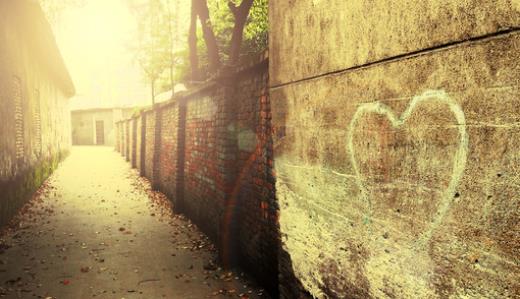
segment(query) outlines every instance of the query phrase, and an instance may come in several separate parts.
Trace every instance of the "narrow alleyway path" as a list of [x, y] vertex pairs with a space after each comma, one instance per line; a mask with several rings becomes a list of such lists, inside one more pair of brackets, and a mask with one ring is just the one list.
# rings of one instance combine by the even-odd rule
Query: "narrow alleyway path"
[[212, 262], [216, 255], [210, 242], [185, 218], [172, 214], [167, 200], [161, 194], [151, 191], [148, 183], [137, 175], [121, 157], [110, 148], [102, 147], [74, 147], [71, 154], [34, 197], [9, 228], [3, 232], [0, 242], [0, 296], [8, 298], [163, 298], [265, 298], [262, 290], [254, 287], [241, 274], [225, 272]]

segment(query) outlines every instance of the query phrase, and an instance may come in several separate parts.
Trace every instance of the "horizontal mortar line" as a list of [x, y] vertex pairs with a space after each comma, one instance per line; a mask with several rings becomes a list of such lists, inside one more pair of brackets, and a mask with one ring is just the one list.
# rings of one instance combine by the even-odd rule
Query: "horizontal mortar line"
[[270, 89], [275, 90], [286, 86], [314, 80], [333, 75], [347, 73], [353, 71], [372, 67], [394, 62], [408, 59], [429, 54], [454, 48], [458, 46], [480, 41], [485, 41], [509, 35], [515, 33], [520, 32], [520, 27], [514, 27], [509, 29], [499, 30], [499, 31], [465, 39], [451, 42], [435, 46], [414, 51], [389, 57], [379, 60], [338, 70], [328, 72], [292, 81], [271, 86]]

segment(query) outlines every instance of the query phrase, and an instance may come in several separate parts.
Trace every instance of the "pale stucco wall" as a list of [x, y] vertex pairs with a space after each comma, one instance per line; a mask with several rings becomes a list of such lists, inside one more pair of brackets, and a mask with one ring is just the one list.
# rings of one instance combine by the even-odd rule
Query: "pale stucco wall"
[[115, 125], [116, 109], [92, 109], [94, 110], [76, 111], [71, 112], [72, 140], [74, 145], [97, 145], [96, 134], [96, 121], [103, 121], [104, 135], [104, 144], [100, 144], [98, 145], [115, 146]]

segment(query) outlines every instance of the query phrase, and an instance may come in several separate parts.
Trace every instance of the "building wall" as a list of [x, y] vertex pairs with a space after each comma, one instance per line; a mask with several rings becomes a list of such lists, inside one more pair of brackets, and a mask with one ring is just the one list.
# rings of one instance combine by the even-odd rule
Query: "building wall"
[[518, 259], [520, 254], [519, 173], [520, 67], [518, 63], [520, 50], [520, 6], [518, 1], [341, 1], [275, 1], [270, 3], [271, 102], [273, 111], [276, 187], [280, 208], [280, 227], [283, 242], [280, 261], [282, 298], [304, 297], [305, 291], [318, 298], [515, 298], [520, 292]]
[[278, 285], [278, 241], [277, 206], [274, 195], [274, 179], [272, 171], [272, 148], [270, 120], [270, 104], [267, 86], [268, 78], [268, 64], [265, 56], [253, 62], [236, 73], [231, 73], [190, 92], [177, 96], [169, 102], [156, 105], [153, 109], [142, 112], [139, 117], [145, 125], [145, 176], [150, 179], [154, 187], [168, 195], [174, 204], [176, 210], [185, 214], [197, 224], [219, 247], [222, 261], [229, 266], [240, 264], [265, 285], [273, 297], [277, 297]]
[[72, 141], [73, 145], [96, 145], [96, 121], [103, 121], [104, 125], [104, 137], [105, 143], [102, 145], [115, 146], [116, 137], [115, 134], [114, 111], [111, 109], [102, 110], [73, 111], [71, 114], [72, 128]]
[[[68, 105], [68, 94], [51, 74], [42, 61], [34, 53], [35, 46], [25, 31], [28, 26], [43, 26], [48, 24], [39, 25], [39, 19], [30, 17], [31, 23], [25, 23], [30, 16], [24, 15], [24, 9], [25, 2], [18, 2], [9, 7], [7, 3], [0, 3], [0, 121], [0, 204], [0, 225], [6, 224], [19, 209], [30, 197], [68, 153], [70, 146], [70, 117]], [[9, 8], [12, 14], [4, 14]]]
[[76, 113], [72, 112], [71, 115], [72, 137], [72, 142], [74, 145], [78, 145], [82, 144], [87, 145], [91, 145], [95, 144], [95, 140], [94, 131], [95, 129], [93, 119], [93, 115], [90, 113]]

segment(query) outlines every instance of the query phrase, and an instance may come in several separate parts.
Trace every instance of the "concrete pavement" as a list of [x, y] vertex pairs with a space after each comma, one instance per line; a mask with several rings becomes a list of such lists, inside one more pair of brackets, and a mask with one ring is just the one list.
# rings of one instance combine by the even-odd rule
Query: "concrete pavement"
[[214, 261], [216, 257], [214, 246], [184, 217], [172, 214], [169, 202], [162, 194], [151, 191], [148, 182], [139, 176], [111, 147], [74, 147], [71, 154], [38, 192], [9, 228], [4, 231], [0, 243], [0, 296], [7, 298], [215, 298], [266, 298], [264, 292], [241, 274], [224, 271]]

